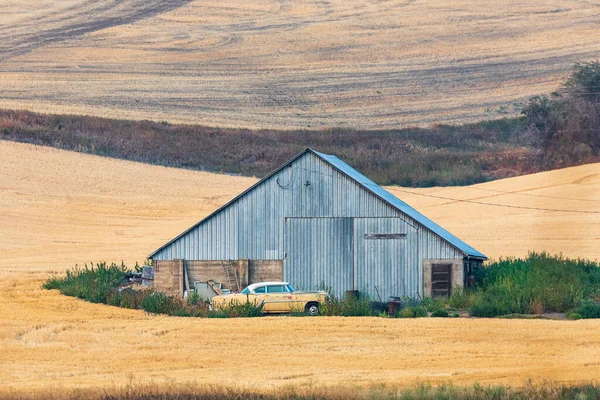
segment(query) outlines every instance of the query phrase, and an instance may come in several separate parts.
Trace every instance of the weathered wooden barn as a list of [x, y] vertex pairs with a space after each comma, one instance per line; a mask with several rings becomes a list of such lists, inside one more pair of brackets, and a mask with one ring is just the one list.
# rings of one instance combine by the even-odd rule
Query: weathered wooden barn
[[273, 280], [289, 281], [297, 290], [309, 290], [324, 286], [331, 288], [337, 296], [351, 289], [378, 301], [387, 301], [389, 297], [415, 297], [449, 294], [464, 285], [471, 270], [481, 264], [487, 257], [376, 184], [336, 157], [308, 149], [299, 154], [216, 211], [149, 255], [155, 266], [155, 284], [158, 290], [181, 292], [207, 282], [218, 282], [235, 291], [250, 283]]

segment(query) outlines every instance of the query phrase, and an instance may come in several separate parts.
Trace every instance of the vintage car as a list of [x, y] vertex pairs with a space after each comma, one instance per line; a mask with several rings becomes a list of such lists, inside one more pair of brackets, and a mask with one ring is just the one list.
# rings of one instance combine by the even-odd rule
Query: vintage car
[[295, 291], [293, 287], [287, 282], [262, 282], [249, 285], [240, 293], [216, 296], [212, 298], [212, 309], [222, 309], [234, 304], [242, 304], [249, 302], [256, 305], [263, 304], [263, 313], [287, 313], [296, 311], [300, 312], [304, 311], [310, 315], [318, 315], [320, 305], [328, 300], [328, 293], [321, 291]]

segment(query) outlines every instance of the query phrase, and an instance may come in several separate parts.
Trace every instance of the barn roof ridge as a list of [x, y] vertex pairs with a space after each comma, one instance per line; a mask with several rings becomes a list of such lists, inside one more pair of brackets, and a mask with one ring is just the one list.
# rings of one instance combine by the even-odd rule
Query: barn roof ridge
[[448, 242], [469, 257], [481, 259], [488, 259], [485, 255], [472, 247], [437, 224], [392, 194], [381, 187], [334, 155], [322, 153], [307, 147], [302, 151], [293, 157], [219, 208], [180, 234], [157, 249], [147, 257], [151, 259], [156, 254], [206, 221], [239, 199], [306, 153], [311, 153], [318, 157], [351, 179], [374, 195], [382, 200], [394, 208], [407, 215]]

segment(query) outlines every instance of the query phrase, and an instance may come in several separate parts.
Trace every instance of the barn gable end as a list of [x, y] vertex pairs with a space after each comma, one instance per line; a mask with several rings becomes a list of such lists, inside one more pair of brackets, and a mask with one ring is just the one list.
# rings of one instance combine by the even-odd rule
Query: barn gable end
[[306, 149], [274, 172], [179, 236], [152, 253], [149, 257], [156, 261], [176, 260], [282, 260], [282, 278], [303, 289], [312, 289], [321, 284], [332, 286], [337, 294], [347, 290], [363, 290], [374, 296], [408, 295], [419, 296], [423, 294], [423, 276], [422, 261], [428, 259], [485, 259], [485, 256], [440, 227], [335, 157]]

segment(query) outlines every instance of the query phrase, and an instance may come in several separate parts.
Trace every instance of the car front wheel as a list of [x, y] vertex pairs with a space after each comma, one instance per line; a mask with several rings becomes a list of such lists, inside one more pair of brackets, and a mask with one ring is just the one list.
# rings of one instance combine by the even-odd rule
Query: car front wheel
[[315, 316], [319, 314], [319, 307], [318, 303], [310, 303], [306, 305], [305, 310], [307, 314], [311, 316]]

